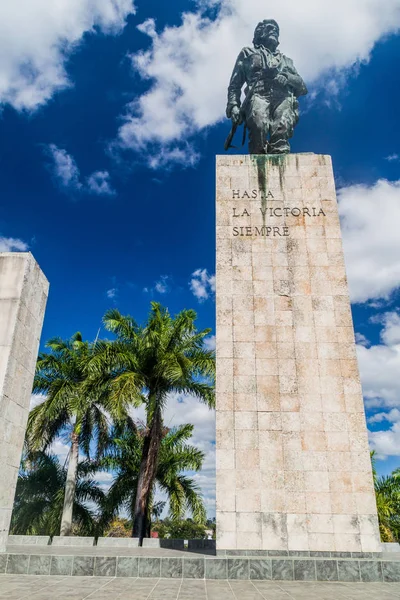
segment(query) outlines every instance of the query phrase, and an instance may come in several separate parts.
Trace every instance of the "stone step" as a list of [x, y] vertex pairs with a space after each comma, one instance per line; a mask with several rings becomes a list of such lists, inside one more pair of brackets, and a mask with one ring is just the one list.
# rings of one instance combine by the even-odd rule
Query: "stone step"
[[86, 576], [194, 579], [267, 580], [284, 581], [330, 581], [353, 582], [400, 582], [400, 560], [393, 560], [382, 558], [357, 558], [294, 557], [222, 557], [190, 556], [168, 557], [146, 556], [102, 556], [65, 554], [61, 555], [32, 553], [28, 554], [10, 553], [0, 555], [0, 573], [25, 575]]

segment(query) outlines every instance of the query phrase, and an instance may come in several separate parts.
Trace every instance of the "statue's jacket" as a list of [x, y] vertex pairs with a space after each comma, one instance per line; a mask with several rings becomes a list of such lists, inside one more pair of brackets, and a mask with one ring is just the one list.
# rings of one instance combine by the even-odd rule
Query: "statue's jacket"
[[[279, 52], [273, 53], [262, 46], [243, 48], [238, 57], [233, 71], [228, 89], [228, 101], [226, 113], [229, 119], [234, 106], [241, 107], [241, 93], [243, 86], [247, 84], [245, 93], [252, 89], [253, 93], [275, 103], [282, 101], [291, 95], [296, 98], [307, 93], [306, 85], [296, 69], [291, 59]], [[284, 86], [275, 80], [275, 76], [279, 73], [287, 76], [288, 85]]]

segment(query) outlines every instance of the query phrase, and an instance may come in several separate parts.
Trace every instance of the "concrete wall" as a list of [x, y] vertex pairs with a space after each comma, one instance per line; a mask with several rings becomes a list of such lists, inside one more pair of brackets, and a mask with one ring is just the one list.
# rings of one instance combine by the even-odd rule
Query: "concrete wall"
[[17, 478], [30, 404], [32, 386], [49, 284], [33, 257], [30, 253], [0, 253], [0, 474], [0, 553], [5, 551], [14, 498]]
[[217, 441], [217, 549], [255, 549], [305, 551], [380, 552], [380, 542], [363, 403], [346, 275], [332, 166], [330, 156], [305, 154], [282, 156], [217, 156], [217, 409], [216, 413]]

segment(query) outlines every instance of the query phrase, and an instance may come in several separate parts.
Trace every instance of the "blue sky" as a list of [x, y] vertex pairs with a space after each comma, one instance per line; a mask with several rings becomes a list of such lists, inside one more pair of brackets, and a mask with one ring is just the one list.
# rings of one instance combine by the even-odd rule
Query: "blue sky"
[[[337, 1], [329, 8], [318, 0], [303, 1], [283, 0], [279, 4], [258, 0], [174, 0], [173, 4], [154, 0], [100, 0], [62, 0], [50, 8], [45, 0], [15, 0], [11, 6], [0, 6], [0, 98], [1, 112], [0, 171], [0, 250], [31, 250], [51, 283], [42, 341], [57, 334], [66, 338], [79, 329], [87, 339], [95, 339], [104, 311], [113, 306], [143, 322], [151, 299], [162, 301], [174, 314], [186, 306], [197, 309], [199, 327], [215, 327], [214, 279], [215, 266], [214, 217], [215, 155], [221, 152], [230, 125], [224, 118], [226, 88], [235, 57], [242, 46], [251, 42], [254, 27], [261, 18], [275, 17], [281, 25], [281, 50], [293, 58], [311, 93], [301, 101], [301, 120], [293, 138], [292, 151], [331, 154], [337, 183], [360, 364], [373, 447], [381, 458], [378, 468], [383, 474], [400, 465], [400, 315], [399, 304], [400, 272], [400, 129], [399, 110], [400, 0]], [[206, 494], [210, 515], [214, 509], [214, 417], [188, 399], [172, 398], [168, 418], [175, 422], [192, 421], [197, 425], [195, 440], [207, 453], [206, 469], [198, 478]]]

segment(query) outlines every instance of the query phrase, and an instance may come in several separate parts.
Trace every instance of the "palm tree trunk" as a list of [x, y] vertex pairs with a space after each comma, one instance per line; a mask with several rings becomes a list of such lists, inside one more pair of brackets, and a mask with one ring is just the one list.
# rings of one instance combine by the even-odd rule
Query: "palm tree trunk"
[[71, 438], [71, 445], [69, 462], [65, 488], [65, 493], [60, 534], [62, 536], [67, 536], [71, 534], [72, 526], [73, 508], [75, 496], [76, 485], [79, 454], [79, 448], [78, 435], [73, 431]]
[[148, 433], [144, 439], [136, 496], [132, 537], [138, 537], [140, 546], [143, 540], [148, 534], [148, 510], [149, 500], [152, 490], [156, 473], [162, 434], [162, 428], [161, 415], [158, 410], [153, 418], [153, 422]]

